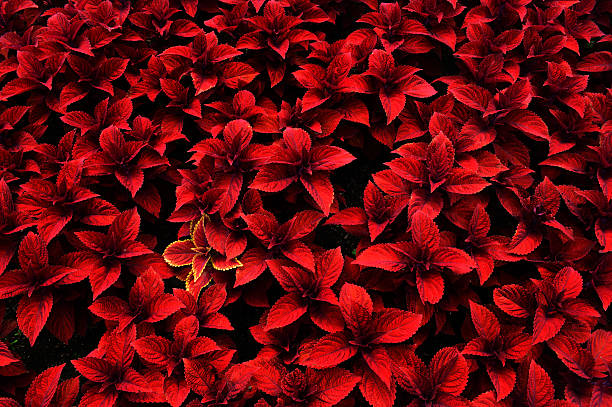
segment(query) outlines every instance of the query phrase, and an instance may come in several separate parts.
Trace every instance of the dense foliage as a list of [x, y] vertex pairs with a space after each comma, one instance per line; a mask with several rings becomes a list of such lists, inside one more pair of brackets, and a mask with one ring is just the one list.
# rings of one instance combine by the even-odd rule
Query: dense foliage
[[163, 405], [178, 406], [332, 406], [487, 407], [612, 406], [612, 333], [607, 312], [612, 301], [612, 57], [612, 2], [604, 0], [308, 0], [0, 0], [0, 407], [39, 407]]

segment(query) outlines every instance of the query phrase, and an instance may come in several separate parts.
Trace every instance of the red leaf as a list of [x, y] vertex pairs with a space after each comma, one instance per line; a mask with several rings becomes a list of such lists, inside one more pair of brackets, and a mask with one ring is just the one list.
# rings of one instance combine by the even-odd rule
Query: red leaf
[[25, 398], [25, 407], [46, 407], [50, 405], [59, 383], [61, 373], [65, 365], [63, 364], [47, 369], [35, 378], [31, 383]]
[[404, 108], [406, 100], [406, 96], [402, 92], [398, 91], [390, 94], [387, 94], [382, 88], [379, 93], [379, 97], [383, 108], [386, 114], [387, 118], [387, 124], [391, 123], [401, 112]]
[[316, 384], [316, 391], [309, 396], [313, 399], [312, 407], [317, 407], [334, 406], [347, 397], [354, 387], [360, 380], [360, 378], [346, 370], [339, 368], [332, 368], [321, 372], [309, 369], [306, 370], [306, 375], [310, 377], [308, 382]]
[[312, 252], [309, 247], [305, 244], [299, 241], [293, 239], [287, 246], [283, 251], [283, 253], [286, 257], [300, 265], [305, 268], [309, 270], [314, 271], [315, 267], [315, 261]]
[[0, 341], [0, 367], [6, 366], [14, 362], [20, 361], [19, 360], [19, 359], [13, 355], [5, 343]]
[[468, 377], [468, 367], [465, 358], [454, 348], [446, 347], [437, 352], [430, 363], [430, 369], [432, 373], [433, 382], [438, 385], [438, 390], [457, 396], [461, 394], [467, 385]]
[[583, 288], [583, 281], [581, 275], [576, 270], [571, 267], [565, 267], [556, 274], [554, 281], [554, 287], [556, 292], [564, 299], [570, 299], [577, 298]]
[[549, 139], [548, 128], [542, 119], [534, 113], [528, 110], [515, 110], [508, 113], [504, 118], [504, 122], [517, 129], [531, 136], [541, 139]]
[[470, 309], [472, 321], [476, 330], [480, 336], [485, 338], [490, 341], [494, 341], [500, 334], [500, 326], [499, 322], [494, 314], [486, 308], [470, 300]]
[[525, 303], [528, 293], [526, 289], [519, 285], [507, 285], [496, 289], [493, 291], [493, 298], [496, 305], [503, 311], [512, 316], [520, 318], [524, 318], [531, 315]]
[[128, 368], [123, 372], [122, 381], [114, 386], [120, 391], [133, 393], [148, 392], [150, 391], [149, 385], [147, 381], [141, 374], [130, 368]]
[[542, 407], [549, 406], [552, 404], [554, 397], [554, 389], [552, 381], [544, 369], [537, 364], [533, 359], [530, 364], [527, 388], [527, 402], [530, 407]]
[[373, 310], [373, 304], [371, 299], [364, 288], [350, 283], [345, 283], [342, 287], [340, 295], [340, 302], [339, 302], [342, 314], [349, 328], [357, 330], [369, 323]]
[[138, 355], [146, 361], [162, 367], [167, 367], [172, 359], [171, 352], [171, 342], [165, 338], [154, 336], [148, 336], [136, 340], [133, 345]]
[[532, 231], [527, 230], [527, 226], [522, 222], [517, 225], [515, 233], [510, 243], [510, 252], [514, 254], [523, 255], [529, 254], [539, 247], [542, 241], [543, 236], [538, 230]]
[[82, 397], [79, 404], [79, 407], [87, 407], [91, 406], [102, 407], [114, 407], [117, 399], [119, 395], [117, 391], [111, 388], [101, 392], [96, 392], [94, 388], [86, 392]]
[[471, 108], [482, 112], [486, 111], [492, 98], [490, 92], [476, 85], [470, 84], [466, 85], [449, 87], [449, 92], [460, 102]]
[[172, 24], [171, 28], [171, 32], [175, 35], [183, 37], [188, 37], [188, 38], [197, 36], [198, 34], [202, 32], [201, 28], [193, 22], [189, 20], [183, 19], [175, 20]]
[[149, 322], [157, 322], [163, 320], [185, 306], [177, 298], [169, 294], [162, 294], [156, 297], [155, 297], [150, 306], [148, 311], [149, 315], [146, 321]]
[[612, 53], [608, 51], [602, 51], [598, 52], [595, 52], [585, 56], [582, 60], [578, 62], [577, 66], [577, 70], [588, 72], [604, 72], [612, 70]]
[[431, 263], [441, 267], [446, 267], [455, 273], [460, 275], [469, 273], [474, 267], [472, 259], [463, 251], [454, 247], [443, 247], [438, 249], [435, 253], [431, 255]]
[[438, 272], [433, 271], [416, 274], [416, 286], [422, 301], [434, 304], [438, 303], [441, 299], [444, 293], [444, 279]]
[[326, 335], [315, 343], [312, 347], [305, 350], [300, 356], [299, 361], [302, 365], [318, 369], [322, 369], [336, 366], [341, 363], [353, 357], [357, 352], [357, 346], [349, 344], [347, 336], [342, 332], [337, 332]]
[[280, 298], [272, 307], [269, 312], [267, 317], [266, 330], [284, 327], [294, 322], [307, 312], [307, 305], [297, 293], [290, 293]]
[[12, 399], [3, 397], [1, 398], [0, 399], [0, 407], [21, 407], [21, 405], [16, 401]]
[[422, 316], [421, 315], [397, 309], [387, 309], [377, 314], [375, 328], [378, 335], [372, 342], [375, 343], [399, 343], [407, 340], [414, 335], [421, 325]]
[[412, 215], [411, 230], [412, 239], [421, 250], [427, 250], [431, 251], [438, 248], [440, 241], [439, 231], [437, 226], [431, 218], [423, 211], [418, 211]]
[[376, 244], [367, 248], [359, 254], [353, 264], [355, 264], [367, 267], [374, 267], [389, 271], [396, 272], [402, 271], [407, 265], [407, 260], [401, 253], [394, 249], [393, 244]]
[[427, 98], [432, 96], [436, 94], [436, 90], [428, 83], [423, 79], [415, 75], [411, 75], [402, 85], [402, 89], [405, 94], [412, 97], [417, 98]]
[[391, 407], [394, 405], [395, 397], [395, 386], [388, 387], [384, 383], [375, 373], [368, 368], [364, 368], [359, 388], [365, 399], [374, 407]]
[[561, 329], [565, 322], [565, 318], [559, 314], [548, 315], [543, 309], [539, 308], [536, 311], [534, 319], [533, 336], [533, 344], [545, 341], [554, 337]]
[[193, 252], [194, 245], [191, 239], [187, 240], [181, 240], [173, 242], [165, 248], [163, 255], [165, 261], [170, 265], [174, 267], [184, 266], [192, 264], [194, 255], [194, 250]]
[[77, 371], [86, 378], [94, 382], [102, 383], [110, 377], [113, 367], [108, 361], [94, 357], [84, 357], [77, 360], [73, 360], [72, 363]]
[[185, 378], [190, 388], [195, 392], [202, 395], [209, 394], [214, 388], [215, 375], [209, 365], [203, 359], [184, 359], [185, 374]]
[[251, 188], [266, 192], [278, 192], [283, 190], [298, 179], [294, 174], [290, 173], [287, 167], [273, 164], [264, 167], [259, 171], [250, 186]]
[[119, 321], [123, 317], [128, 316], [130, 312], [130, 307], [126, 302], [116, 297], [103, 297], [94, 301], [92, 305], [89, 306], [89, 310], [94, 314], [104, 319], [114, 321]]
[[513, 369], [509, 367], [495, 366], [491, 364], [487, 364], [487, 372], [495, 389], [496, 393], [496, 400], [500, 401], [505, 398], [511, 393], [514, 388], [516, 380], [516, 374]]
[[259, 73], [253, 69], [250, 65], [242, 62], [230, 62], [225, 65], [223, 73], [223, 80], [226, 86], [233, 89], [237, 89], [245, 86], [251, 82]]
[[118, 280], [121, 273], [121, 265], [118, 263], [114, 263], [108, 267], [103, 267], [95, 269], [91, 271], [89, 277], [92, 289], [94, 299], [98, 297], [104, 291], [109, 288]]
[[491, 184], [477, 175], [461, 169], [453, 169], [449, 174], [448, 178], [444, 187], [448, 192], [460, 194], [465, 194], [469, 195], [478, 193]]
[[381, 347], [372, 349], [371, 351], [362, 352], [362, 355], [368, 366], [378, 377], [384, 384], [387, 388], [391, 388], [391, 378], [392, 374], [391, 369], [391, 361], [386, 351]]
[[350, 163], [356, 159], [353, 155], [338, 147], [330, 146], [315, 146], [311, 152], [311, 165], [313, 170], [323, 171], [323, 170], [327, 171], [334, 170]]
[[50, 314], [53, 303], [53, 296], [49, 293], [44, 294], [34, 294], [30, 297], [24, 297], [20, 300], [17, 311], [17, 321], [20, 329], [28, 339], [31, 345], [33, 346], [40, 332], [44, 326]]
[[184, 379], [171, 376], [164, 379], [163, 387], [163, 391], [168, 402], [172, 407], [180, 407], [188, 396], [190, 389], [187, 383]]
[[52, 403], [54, 407], [73, 407], [79, 392], [79, 377], [74, 377], [76, 378], [69, 379], [61, 383], [58, 387], [55, 393]]
[[334, 189], [328, 175], [318, 172], [308, 177], [301, 177], [300, 180], [305, 188], [326, 216], [329, 214], [334, 198]]

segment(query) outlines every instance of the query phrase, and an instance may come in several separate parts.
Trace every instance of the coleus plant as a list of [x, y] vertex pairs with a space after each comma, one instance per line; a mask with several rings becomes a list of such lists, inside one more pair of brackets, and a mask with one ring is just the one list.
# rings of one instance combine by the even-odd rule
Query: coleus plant
[[376, 267], [393, 272], [409, 271], [412, 282], [417, 288], [422, 301], [434, 304], [440, 301], [444, 293], [444, 280], [442, 271], [448, 270], [459, 275], [469, 273], [473, 266], [473, 261], [465, 252], [454, 247], [446, 247], [441, 245], [441, 238], [439, 229], [432, 219], [422, 211], [418, 211], [412, 216], [411, 227], [411, 241], [372, 245], [359, 254], [355, 263], [364, 266]]
[[17, 309], [17, 321], [20, 329], [33, 345], [52, 312], [54, 301], [54, 291], [62, 285], [76, 283], [86, 278], [87, 274], [84, 269], [76, 269], [80, 265], [75, 263], [73, 253], [67, 253], [55, 263], [51, 265], [47, 246], [42, 237], [30, 231], [19, 244], [18, 255], [20, 268], [6, 272], [0, 278], [0, 295], [3, 299], [19, 296], [20, 300]]
[[163, 386], [167, 401], [173, 406], [181, 406], [187, 397], [191, 387], [186, 383], [183, 361], [192, 359], [203, 360], [206, 354], [213, 352], [221, 351], [214, 341], [206, 337], [198, 336], [200, 324], [196, 316], [188, 316], [179, 321], [174, 328], [174, 341], [172, 342], [165, 338], [154, 335], [145, 336], [137, 340], [134, 344], [135, 349], [143, 359], [161, 369], [167, 369]]
[[378, 400], [392, 397], [394, 390], [391, 359], [386, 350], [390, 344], [402, 343], [410, 338], [420, 326], [422, 316], [410, 312], [392, 308], [382, 308], [375, 311], [373, 302], [364, 288], [346, 282], [341, 289], [339, 303], [341, 314], [345, 323], [345, 328], [341, 331], [330, 333], [315, 342], [306, 343], [297, 362], [306, 366], [319, 369], [332, 367], [352, 358], [359, 354], [362, 358], [354, 363], [362, 377], [360, 389], [365, 398], [373, 404], [378, 404]]
[[234, 243], [222, 233], [218, 236], [219, 230], [211, 227], [209, 221], [206, 217], [202, 217], [196, 223], [192, 223], [191, 227], [190, 238], [171, 243], [165, 250], [163, 254], [165, 260], [170, 266], [177, 267], [189, 266], [189, 270], [184, 278], [188, 288], [191, 283], [202, 281], [205, 286], [211, 279], [210, 269], [224, 270], [229, 270], [240, 266], [242, 264], [237, 260], [235, 255], [228, 258], [226, 253], [235, 254], [235, 247], [231, 245], [227, 247], [228, 243]]
[[107, 346], [102, 352], [96, 352], [96, 356], [88, 356], [72, 361], [72, 363], [79, 373], [89, 381], [87, 388], [81, 400], [81, 405], [96, 405], [114, 405], [119, 397], [123, 397], [127, 394], [147, 393], [151, 391], [149, 383], [143, 375], [131, 367], [135, 353], [133, 346], [136, 336], [136, 329], [133, 324], [129, 329], [120, 331], [119, 329], [110, 333]]
[[15, 407], [170, 405], [174, 407], [241, 406], [606, 407], [612, 404], [612, 352], [608, 310], [612, 297], [612, 102], [608, 75], [612, 69], [610, 3], [603, 0], [544, 2], [381, 0], [84, 0], [68, 2], [0, 1], [0, 406]]
[[283, 138], [277, 143], [270, 146], [265, 166], [259, 171], [250, 187], [266, 192], [279, 192], [296, 182], [300, 182], [321, 211], [326, 215], [330, 214], [331, 206], [334, 200], [334, 188], [329, 178], [330, 172], [352, 162], [356, 158], [346, 151], [338, 147], [326, 145], [313, 145], [310, 137], [307, 132], [301, 129], [288, 128], [283, 133]]

